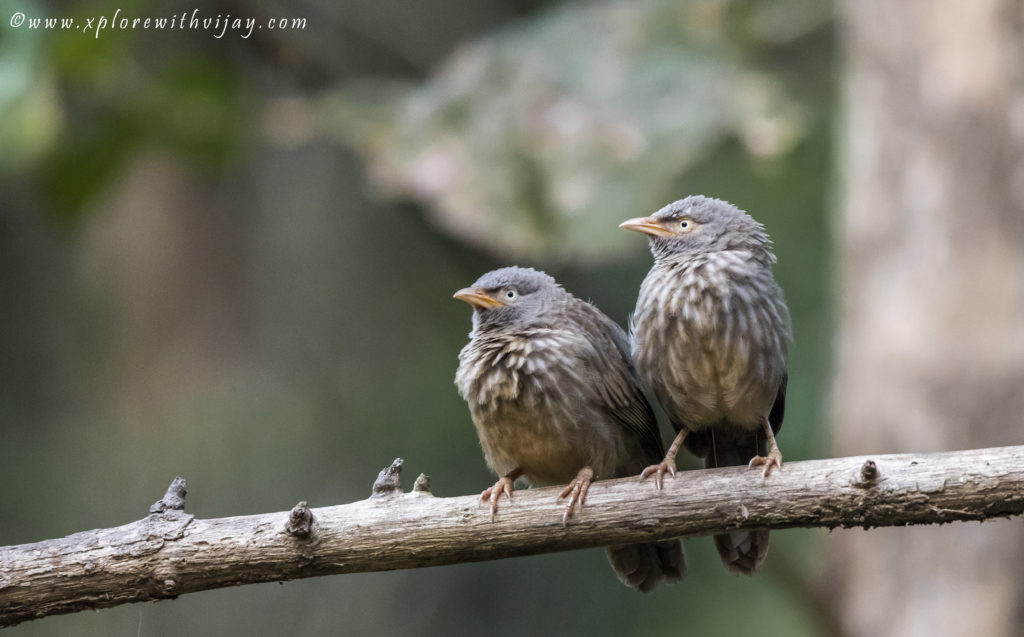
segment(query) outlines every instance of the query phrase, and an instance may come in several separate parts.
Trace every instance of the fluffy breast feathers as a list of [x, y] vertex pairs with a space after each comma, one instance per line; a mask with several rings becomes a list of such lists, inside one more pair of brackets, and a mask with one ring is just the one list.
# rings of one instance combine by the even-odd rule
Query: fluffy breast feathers
[[642, 378], [653, 388], [673, 419], [696, 428], [726, 419], [754, 428], [767, 412], [786, 373], [790, 328], [789, 313], [768, 266], [745, 251], [734, 250], [711, 253], [679, 262], [658, 262], [644, 281], [633, 322], [634, 358]]

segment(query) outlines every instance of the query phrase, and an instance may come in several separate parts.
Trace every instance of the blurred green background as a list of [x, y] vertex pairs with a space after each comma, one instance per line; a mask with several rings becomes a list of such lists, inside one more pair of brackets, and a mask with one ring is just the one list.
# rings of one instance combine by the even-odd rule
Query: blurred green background
[[[365, 498], [378, 471], [398, 455], [405, 458], [406, 488], [423, 471], [440, 497], [476, 493], [492, 483], [466, 409], [452, 384], [458, 355], [470, 328], [470, 311], [450, 295], [489, 269], [513, 263], [541, 268], [624, 325], [651, 260], [645, 242], [615, 225], [691, 193], [732, 200], [766, 225], [780, 257], [776, 272], [793, 314], [795, 339], [781, 448], [789, 461], [824, 456], [829, 434], [820, 427], [829, 377], [830, 311], [829, 191], [837, 74], [831, 5], [797, 0], [766, 3], [738, 0], [561, 2], [537, 0], [202, 2], [186, 7], [159, 2], [101, 0], [71, 7], [26, 0], [0, 2], [0, 545], [31, 542], [139, 519], [177, 474], [188, 479], [188, 511], [202, 518], [287, 510], [300, 499], [319, 507]], [[824, 532], [776, 532], [765, 569], [752, 579], [727, 574], [707, 537], [686, 541], [691, 571], [682, 583], [641, 596], [620, 585], [599, 550], [421, 570], [332, 577], [204, 592], [169, 601], [38, 620], [10, 630], [11, 635], [445, 634], [742, 635], [815, 635], [833, 630], [818, 584], [823, 573]], [[305, 18], [305, 28], [225, 34], [198, 29], [74, 31], [10, 26], [10, 17], [111, 17], [118, 8], [128, 17], [170, 17], [197, 10], [200, 17]]]

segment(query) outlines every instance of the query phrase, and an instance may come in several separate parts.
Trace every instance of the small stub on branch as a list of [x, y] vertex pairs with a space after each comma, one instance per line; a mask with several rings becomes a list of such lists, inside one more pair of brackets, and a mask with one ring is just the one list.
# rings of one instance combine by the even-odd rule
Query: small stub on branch
[[404, 460], [400, 458], [396, 458], [389, 466], [381, 470], [372, 488], [371, 498], [383, 497], [402, 493], [400, 479], [401, 470]]
[[430, 488], [430, 477], [422, 473], [421, 473], [416, 480], [414, 484], [413, 491], [414, 493], [424, 495], [432, 495]]
[[298, 538], [308, 538], [312, 533], [312, 528], [314, 517], [308, 506], [307, 501], [301, 501], [294, 506], [290, 513], [288, 522], [285, 528], [286, 532], [291, 535]]
[[877, 465], [873, 460], [869, 459], [862, 465], [860, 473], [862, 481], [866, 483], [874, 482], [878, 477], [879, 474]]
[[186, 487], [186, 482], [184, 478], [176, 476], [169, 486], [164, 496], [149, 508], [149, 514], [162, 513], [171, 510], [176, 510], [183, 511], [185, 507]]

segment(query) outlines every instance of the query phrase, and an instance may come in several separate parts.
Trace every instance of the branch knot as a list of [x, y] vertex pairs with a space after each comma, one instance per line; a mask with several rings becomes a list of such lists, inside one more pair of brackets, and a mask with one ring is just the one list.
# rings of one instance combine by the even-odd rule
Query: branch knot
[[162, 513], [171, 510], [183, 511], [185, 507], [186, 487], [186, 482], [184, 478], [180, 477], [175, 477], [167, 489], [164, 496], [153, 504], [149, 509], [150, 514]]
[[308, 538], [312, 533], [312, 526], [314, 521], [314, 517], [308, 506], [307, 501], [301, 501], [294, 506], [289, 515], [289, 519], [286, 525], [285, 529], [288, 534], [298, 538]]
[[865, 461], [860, 470], [860, 475], [862, 483], [866, 486], [876, 481], [879, 475], [878, 467], [874, 460], [869, 459]]
[[401, 487], [400, 476], [404, 460], [401, 458], [396, 458], [389, 466], [381, 470], [372, 488], [371, 498], [385, 497], [402, 493]]

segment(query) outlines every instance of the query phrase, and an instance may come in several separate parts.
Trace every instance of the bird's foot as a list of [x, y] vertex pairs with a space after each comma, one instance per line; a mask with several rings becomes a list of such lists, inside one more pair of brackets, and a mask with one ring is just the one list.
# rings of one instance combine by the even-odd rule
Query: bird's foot
[[750, 467], [760, 466], [764, 466], [762, 478], [767, 478], [773, 466], [778, 468], [781, 472], [782, 464], [782, 455], [778, 448], [775, 448], [770, 450], [767, 456], [756, 456], [752, 458], [749, 464]]
[[578, 501], [580, 510], [582, 510], [589, 487], [593, 479], [593, 470], [589, 467], [584, 467], [579, 471], [577, 475], [558, 496], [558, 501], [569, 496], [569, 501], [564, 511], [562, 519], [563, 528], [565, 527], [569, 518], [573, 515], [575, 507]]
[[670, 474], [674, 478], [677, 472], [674, 458], [670, 458], [666, 457], [662, 462], [645, 468], [640, 475], [640, 481], [654, 474], [656, 489], [663, 489], [663, 478], [666, 473]]
[[509, 476], [505, 476], [498, 479], [495, 484], [482, 492], [481, 497], [482, 502], [490, 501], [491, 515], [492, 522], [494, 521], [498, 507], [498, 500], [503, 493], [511, 500], [514, 487], [514, 482]]

